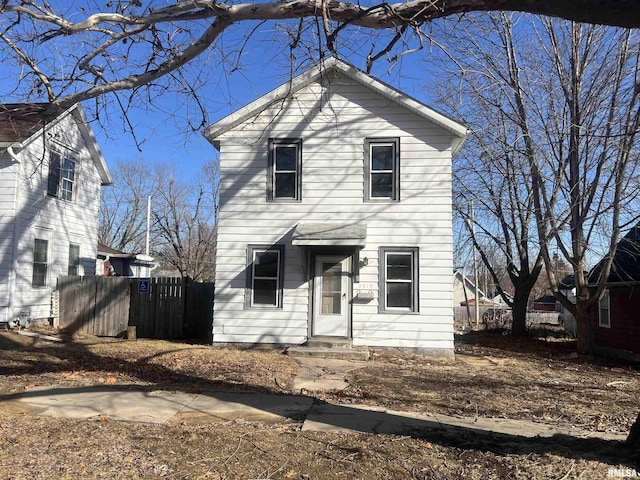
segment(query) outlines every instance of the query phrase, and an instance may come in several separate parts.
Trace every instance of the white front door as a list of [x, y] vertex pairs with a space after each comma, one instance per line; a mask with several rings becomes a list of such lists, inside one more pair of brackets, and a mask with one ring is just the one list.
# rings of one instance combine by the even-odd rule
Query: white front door
[[326, 336], [349, 337], [350, 292], [350, 257], [334, 256], [317, 256], [315, 264], [314, 297], [314, 307], [311, 336]]

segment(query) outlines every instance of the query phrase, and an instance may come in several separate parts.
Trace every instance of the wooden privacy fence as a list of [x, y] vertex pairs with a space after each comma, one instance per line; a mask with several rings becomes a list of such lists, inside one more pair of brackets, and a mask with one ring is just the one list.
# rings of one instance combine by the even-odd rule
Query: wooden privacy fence
[[118, 336], [121, 332], [126, 331], [129, 319], [129, 308], [131, 279], [123, 277], [94, 277], [60, 276], [58, 280], [60, 325], [73, 332], [80, 332], [98, 336]]
[[160, 278], [142, 279], [123, 277], [93, 277], [63, 276], [58, 278], [60, 326], [70, 330], [102, 336], [122, 336], [129, 326], [136, 326], [137, 336], [143, 338], [192, 338], [211, 341], [213, 308], [213, 283], [199, 283], [181, 278]]

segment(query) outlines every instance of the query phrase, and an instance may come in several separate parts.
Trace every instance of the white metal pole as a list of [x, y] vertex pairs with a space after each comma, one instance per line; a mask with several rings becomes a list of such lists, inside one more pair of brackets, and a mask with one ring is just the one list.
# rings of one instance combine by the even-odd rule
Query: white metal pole
[[148, 195], [147, 204], [147, 214], [146, 235], [146, 246], [145, 253], [148, 257], [149, 254], [150, 248], [150, 225], [151, 203], [151, 195]]

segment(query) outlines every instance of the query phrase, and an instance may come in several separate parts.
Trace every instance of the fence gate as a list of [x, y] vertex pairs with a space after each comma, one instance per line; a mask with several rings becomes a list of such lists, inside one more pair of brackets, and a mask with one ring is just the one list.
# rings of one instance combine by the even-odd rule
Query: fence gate
[[129, 318], [130, 290], [130, 279], [121, 277], [102, 277], [60, 276], [58, 280], [60, 326], [71, 332], [80, 332], [98, 336], [119, 336], [126, 332]]
[[183, 334], [183, 329], [185, 309], [185, 283], [182, 278], [170, 278], [161, 277], [148, 279], [148, 291], [140, 291], [138, 281], [134, 279], [132, 283], [132, 289], [129, 325], [136, 326], [137, 336], [143, 338], [181, 338]]

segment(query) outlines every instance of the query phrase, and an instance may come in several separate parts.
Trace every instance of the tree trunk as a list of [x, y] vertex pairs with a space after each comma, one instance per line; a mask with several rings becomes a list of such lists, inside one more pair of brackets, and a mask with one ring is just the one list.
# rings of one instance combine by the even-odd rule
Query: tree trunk
[[511, 333], [514, 336], [524, 336], [527, 330], [526, 325], [526, 319], [528, 299], [530, 291], [524, 292], [520, 289], [516, 288], [514, 295], [514, 299], [512, 309], [513, 319]]
[[577, 331], [577, 352], [582, 355], [587, 355], [592, 353], [593, 339], [592, 330], [592, 323], [589, 310], [584, 308], [583, 302], [578, 302], [576, 306], [576, 311], [575, 315]]
[[627, 444], [634, 447], [640, 447], [640, 413], [637, 417], [631, 428], [628, 436], [626, 440]]

